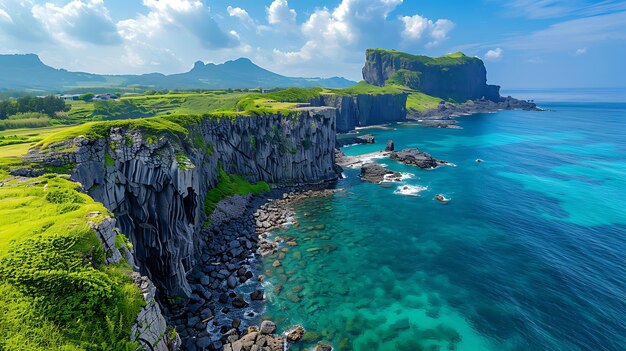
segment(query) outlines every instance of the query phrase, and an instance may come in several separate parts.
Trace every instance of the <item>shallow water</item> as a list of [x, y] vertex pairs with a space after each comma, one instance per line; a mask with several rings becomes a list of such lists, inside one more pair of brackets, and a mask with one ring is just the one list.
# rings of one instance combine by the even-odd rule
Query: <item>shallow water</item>
[[[281, 325], [302, 324], [310, 333], [310, 340], [327, 340], [340, 350], [626, 350], [626, 104], [572, 103], [542, 104], [551, 110], [544, 112], [507, 111], [463, 117], [459, 123], [464, 129], [429, 129], [405, 124], [394, 126], [394, 130], [361, 130], [376, 135], [377, 144], [346, 147], [343, 152], [352, 155], [381, 150], [387, 139], [393, 139], [397, 149], [415, 146], [456, 165], [425, 171], [388, 160], [374, 160], [394, 170], [415, 175], [399, 183], [371, 184], [359, 181], [357, 169], [345, 169], [346, 178], [337, 184], [346, 190], [326, 199], [310, 199], [297, 206], [299, 224], [274, 234], [294, 238], [298, 245], [290, 248], [278, 269], [271, 266], [275, 256], [263, 261], [268, 272], [266, 314]], [[438, 193], [451, 200], [444, 204], [433, 199]], [[398, 190], [406, 184], [413, 193]]]

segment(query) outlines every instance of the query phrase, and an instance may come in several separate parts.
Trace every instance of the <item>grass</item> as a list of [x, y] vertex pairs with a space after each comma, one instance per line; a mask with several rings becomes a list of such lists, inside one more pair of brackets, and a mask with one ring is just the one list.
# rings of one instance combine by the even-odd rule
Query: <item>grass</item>
[[18, 113], [9, 117], [9, 118], [4, 120], [0, 120], [0, 130], [16, 129], [25, 128], [36, 128], [49, 126], [51, 125], [51, 121], [48, 115], [41, 113], [28, 112], [30, 113]]
[[0, 169], [6, 169], [6, 164], [17, 164], [21, 163], [21, 158], [27, 153], [30, 148], [45, 138], [49, 136], [62, 131], [68, 128], [66, 125], [62, 127], [54, 127], [34, 128], [16, 129], [0, 131]]
[[98, 138], [103, 138], [107, 137], [112, 127], [116, 127], [136, 129], [140, 129], [154, 135], [169, 134], [186, 134], [188, 130], [179, 124], [163, 118], [157, 117], [153, 118], [148, 118], [125, 120], [97, 122], [89, 122], [78, 126], [67, 128], [57, 133], [48, 136], [35, 145], [45, 149], [51, 144], [78, 137], [80, 136]]
[[131, 325], [144, 303], [141, 293], [129, 277], [130, 267], [124, 262], [108, 266], [104, 264], [104, 251], [88, 221], [98, 223], [108, 216], [107, 210], [100, 204], [78, 191], [78, 185], [59, 176], [49, 175], [27, 180], [14, 179], [0, 170], [0, 178], [4, 183], [0, 190], [0, 310], [0, 350], [134, 350], [136, 345], [129, 341]]
[[239, 176], [227, 174], [220, 166], [218, 169], [218, 183], [216, 187], [209, 190], [205, 198], [204, 209], [208, 217], [214, 210], [218, 202], [229, 196], [235, 195], [258, 194], [270, 191], [269, 185], [265, 182], [261, 181], [253, 184], [244, 178]]
[[384, 55], [390, 55], [407, 63], [416, 63], [431, 66], [442, 66], [457, 65], [481, 61], [479, 58], [466, 56], [461, 52], [453, 53], [439, 57], [432, 57], [420, 55], [413, 55], [408, 53], [392, 50], [383, 49], [377, 48], [379, 49], [366, 49], [366, 57], [368, 57], [372, 54], [376, 53]]
[[68, 102], [71, 107], [69, 112], [57, 114], [51, 122], [57, 124], [72, 124], [76, 126], [66, 126], [49, 129], [59, 132], [54, 134], [47, 132], [48, 128], [36, 128], [30, 129], [31, 136], [6, 137], [2, 138], [3, 134], [0, 130], [0, 157], [17, 157], [23, 155], [33, 146], [46, 148], [52, 144], [80, 136], [98, 138], [107, 136], [112, 127], [119, 127], [144, 130], [149, 141], [165, 133], [183, 138], [188, 133], [188, 129], [205, 118], [233, 118], [258, 115], [300, 113], [293, 110], [301, 103], [306, 103], [323, 93], [346, 95], [373, 94], [395, 94], [403, 92], [403, 87], [391, 86], [381, 87], [370, 85], [363, 81], [352, 87], [341, 89], [303, 88], [289, 88], [267, 93], [232, 91], [172, 92], [165, 94], [124, 95], [119, 101], [98, 101], [94, 102], [76, 101]]
[[415, 110], [420, 112], [424, 111], [438, 108], [439, 104], [442, 100], [442, 99], [432, 96], [424, 94], [418, 91], [414, 91], [408, 95], [406, 104], [407, 110]]
[[402, 89], [395, 86], [384, 86], [382, 87], [369, 84], [365, 81], [361, 81], [352, 87], [335, 89], [328, 89], [327, 92], [336, 94], [341, 95], [349, 95], [353, 96], [361, 94], [377, 95], [384, 94], [398, 94], [402, 93]]

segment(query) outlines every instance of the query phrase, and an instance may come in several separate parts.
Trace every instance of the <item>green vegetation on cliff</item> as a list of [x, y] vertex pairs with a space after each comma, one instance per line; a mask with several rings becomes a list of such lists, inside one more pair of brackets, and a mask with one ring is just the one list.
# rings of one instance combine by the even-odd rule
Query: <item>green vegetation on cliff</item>
[[444, 100], [439, 98], [424, 94], [418, 91], [413, 91], [408, 95], [407, 100], [406, 106], [408, 111], [414, 110], [422, 112], [423, 111], [435, 109], [439, 106], [439, 103]]
[[461, 52], [453, 53], [439, 57], [432, 57], [421, 55], [415, 55], [394, 50], [382, 49], [379, 48], [375, 49], [366, 49], [366, 57], [371, 57], [372, 55], [377, 53], [392, 56], [390, 57], [398, 59], [402, 62], [407, 63], [419, 63], [425, 65], [436, 66], [459, 65], [470, 63], [482, 62], [479, 58], [467, 56]]
[[108, 266], [104, 264], [105, 253], [91, 225], [96, 225], [108, 216], [108, 210], [77, 190], [78, 185], [58, 176], [48, 175], [36, 178], [13, 178], [0, 171], [0, 245], [0, 350], [134, 350], [136, 345], [129, 341], [131, 325], [144, 302], [141, 293], [129, 277], [130, 267], [124, 261]]
[[218, 184], [207, 192], [205, 199], [204, 206], [205, 213], [209, 216], [215, 209], [219, 201], [229, 196], [236, 195], [259, 194], [270, 191], [270, 187], [266, 182], [262, 181], [252, 184], [245, 178], [235, 175], [228, 175], [220, 166], [218, 169]]
[[360, 81], [360, 82], [353, 86], [352, 87], [336, 89], [330, 89], [325, 92], [341, 95], [345, 95], [354, 96], [363, 94], [364, 95], [396, 94], [402, 93], [402, 90], [397, 87], [393, 86], [380, 86], [372, 85], [364, 81]]

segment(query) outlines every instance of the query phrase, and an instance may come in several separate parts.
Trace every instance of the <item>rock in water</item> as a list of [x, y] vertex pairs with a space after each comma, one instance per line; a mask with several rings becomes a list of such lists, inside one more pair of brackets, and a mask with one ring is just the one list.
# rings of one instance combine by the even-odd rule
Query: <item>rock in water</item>
[[375, 143], [375, 137], [371, 134], [367, 134], [365, 135], [356, 137], [359, 139], [365, 142], [366, 143], [371, 144]]
[[393, 152], [389, 155], [391, 159], [409, 165], [413, 165], [423, 169], [436, 168], [439, 164], [443, 164], [446, 162], [437, 160], [427, 153], [423, 152], [416, 148], [408, 148], [397, 152]]
[[275, 332], [276, 328], [276, 326], [274, 322], [267, 320], [266, 320], [261, 323], [260, 330], [261, 334], [271, 334]]
[[393, 151], [395, 150], [395, 146], [393, 140], [388, 140], [386, 144], [385, 151]]
[[383, 181], [387, 178], [387, 180], [392, 180], [396, 181], [401, 179], [401, 174], [397, 172], [389, 170], [382, 166], [378, 164], [368, 163], [363, 165], [361, 169], [360, 176], [362, 180], [374, 183], [379, 183]]
[[316, 345], [314, 351], [332, 351], [332, 346], [326, 343], [320, 342]]
[[336, 141], [336, 147], [341, 147], [349, 145], [360, 144], [371, 144], [375, 143], [375, 137], [371, 134], [365, 134], [367, 135], [357, 136], [342, 136], [337, 138]]
[[288, 332], [287, 333], [287, 340], [292, 343], [297, 342], [301, 340], [305, 332], [305, 330], [302, 326], [298, 325], [292, 329]]

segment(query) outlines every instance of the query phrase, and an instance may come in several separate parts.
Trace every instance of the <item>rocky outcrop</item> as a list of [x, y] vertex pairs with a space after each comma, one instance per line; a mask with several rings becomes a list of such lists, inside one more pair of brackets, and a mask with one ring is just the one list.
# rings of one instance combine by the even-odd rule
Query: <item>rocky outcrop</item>
[[334, 107], [336, 110], [336, 127], [337, 132], [342, 133], [348, 132], [354, 130], [356, 126], [359, 126], [359, 112], [356, 98], [357, 97], [333, 94], [322, 94], [318, 97], [310, 100], [310, 104], [313, 106], [325, 106]]
[[146, 304], [139, 313], [133, 326], [131, 332], [131, 341], [135, 341], [142, 345], [150, 345], [154, 351], [161, 351], [176, 350], [181, 344], [180, 338], [176, 332], [172, 331], [168, 328], [167, 323], [156, 300], [156, 288], [152, 282], [146, 277], [134, 272], [133, 275], [134, 280], [141, 290]]
[[393, 140], [388, 140], [386, 143], [385, 150], [383, 151], [393, 151], [395, 150], [395, 146]]
[[[155, 299], [156, 293], [156, 289], [154, 285], [147, 276], [142, 276], [136, 272], [132, 272], [131, 275], [135, 283], [140, 289], [144, 299], [145, 305], [138, 314], [131, 330], [131, 341], [135, 341], [142, 345], [149, 344], [156, 351], [161, 351], [176, 350], [181, 343], [180, 339], [176, 333], [168, 333], [168, 327], [159, 305]], [[136, 269], [134, 257], [133, 253], [126, 243], [122, 244], [117, 244], [120, 233], [117, 227], [116, 219], [108, 217], [97, 223], [88, 219], [88, 224], [95, 232], [103, 247], [105, 254], [105, 260], [106, 264], [114, 264], [124, 259], [133, 267]], [[102, 212], [91, 212], [88, 217], [93, 218], [101, 216]]]
[[310, 100], [311, 106], [327, 106], [336, 108], [337, 132], [342, 133], [351, 131], [360, 126], [376, 125], [402, 121], [406, 120], [406, 106], [407, 94], [402, 93], [400, 94], [359, 94], [355, 96], [349, 96], [334, 94], [322, 94], [318, 97]]
[[362, 71], [364, 80], [370, 84], [384, 86], [390, 78], [397, 83], [422, 92], [429, 95], [447, 99], [451, 98], [457, 101], [463, 101], [483, 98], [494, 101], [500, 101], [499, 91], [500, 87], [496, 85], [487, 85], [486, 70], [483, 62], [479, 58], [466, 56], [461, 53], [458, 53], [436, 58], [408, 54], [392, 50], [368, 49], [366, 53], [366, 62]]
[[423, 120], [421, 125], [432, 127], [445, 128], [454, 127], [456, 122], [451, 118], [458, 116], [479, 113], [493, 112], [501, 110], [515, 110], [538, 111], [542, 111], [535, 103], [523, 100], [519, 100], [509, 96], [498, 102], [484, 99], [474, 100], [469, 100], [461, 104], [456, 104], [441, 102], [436, 109], [421, 111], [412, 110], [408, 111], [407, 118]]
[[348, 134], [343, 136], [338, 136], [336, 140], [336, 148], [338, 148], [350, 145], [361, 144], [371, 144], [375, 143], [375, 138], [372, 134], [368, 134], [359, 136], [353, 136]]
[[360, 176], [362, 180], [374, 183], [378, 183], [382, 182], [386, 180], [393, 181], [399, 181], [402, 176], [399, 172], [392, 171], [378, 164], [372, 163], [366, 163], [361, 167]]
[[439, 165], [447, 164], [445, 161], [438, 160], [434, 158], [427, 152], [422, 152], [416, 148], [409, 148], [396, 152], [391, 152], [390, 159], [409, 165], [416, 166], [423, 169], [430, 169], [435, 168]]
[[199, 249], [205, 242], [200, 236], [200, 230], [207, 217], [204, 211], [204, 199], [207, 191], [218, 184], [218, 168], [222, 167], [227, 173], [240, 175], [253, 182], [261, 180], [275, 184], [293, 184], [319, 182], [336, 179], [334, 164], [335, 125], [336, 117], [334, 109], [316, 109], [288, 115], [259, 116], [216, 119], [204, 118], [188, 126], [188, 134], [169, 132], [157, 134], [139, 129], [112, 127], [108, 138], [78, 138], [52, 145], [46, 150], [33, 149], [26, 157], [27, 161], [59, 166], [70, 165], [75, 166], [71, 178], [81, 183], [85, 191], [115, 214], [119, 229], [129, 237], [135, 248], [135, 259], [142, 275], [147, 275], [155, 284], [162, 297], [190, 297], [192, 290], [185, 276], [199, 261]]
[[274, 334], [276, 331], [276, 325], [270, 321], [266, 320], [262, 322], [260, 327], [253, 326], [249, 327], [246, 333], [240, 336], [235, 328], [227, 332], [229, 342], [224, 345], [224, 351], [283, 351], [287, 349], [287, 344], [284, 338]]

